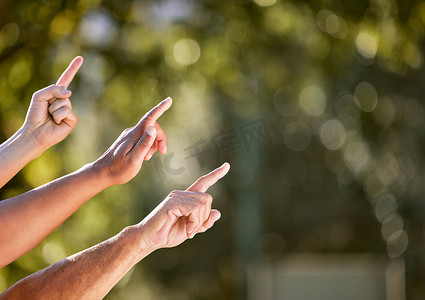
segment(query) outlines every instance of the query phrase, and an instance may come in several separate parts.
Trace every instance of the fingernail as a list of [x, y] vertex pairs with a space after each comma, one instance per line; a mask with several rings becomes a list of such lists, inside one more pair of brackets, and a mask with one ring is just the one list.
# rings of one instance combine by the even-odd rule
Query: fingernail
[[70, 91], [66, 89], [64, 89], [63, 91], [62, 89], [62, 94], [65, 95], [69, 93]]
[[164, 103], [172, 100], [172, 98], [171, 97], [167, 97], [167, 98], [163, 100]]
[[147, 134], [150, 136], [154, 136], [156, 132], [155, 128], [153, 126], [149, 126], [146, 130]]
[[165, 155], [167, 152], [167, 146], [165, 146], [164, 151]]
[[149, 154], [149, 155], [146, 156], [146, 160], [151, 160], [149, 159], [153, 156]]

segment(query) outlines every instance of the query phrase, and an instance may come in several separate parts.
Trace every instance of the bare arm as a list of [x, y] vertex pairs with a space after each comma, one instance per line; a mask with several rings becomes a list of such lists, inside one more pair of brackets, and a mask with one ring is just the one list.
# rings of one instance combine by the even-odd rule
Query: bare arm
[[89, 199], [108, 186], [101, 176], [96, 172], [92, 165], [88, 165], [75, 172], [33, 190], [9, 199], [0, 202], [0, 226], [2, 229], [0, 233], [0, 267], [3, 267], [21, 256], [36, 246], [48, 235]]
[[[0, 267], [5, 266], [33, 248], [72, 214], [89, 199], [104, 189], [112, 185], [125, 183], [133, 178], [140, 170], [144, 159], [152, 150], [153, 145], [158, 141], [160, 134], [155, 128], [156, 121], [171, 105], [171, 99], [169, 98], [163, 101], [142, 118], [136, 126], [125, 130], [105, 153], [99, 159], [75, 172], [26, 193], [0, 202]], [[160, 143], [166, 143], [165, 135], [163, 131]]]
[[140, 249], [138, 233], [128, 227], [119, 234], [101, 243], [56, 263], [49, 267], [27, 277], [18, 282], [0, 295], [0, 299], [98, 299], [102, 299], [110, 290], [131, 268], [136, 263], [150, 253], [150, 249]]
[[139, 224], [128, 227], [114, 237], [106, 241], [67, 258], [18, 282], [0, 295], [0, 300], [7, 299], [102, 299], [131, 267], [156, 249], [176, 246], [198, 233], [203, 232], [213, 226], [214, 222], [220, 218], [220, 213], [216, 210], [211, 210], [212, 197], [205, 193], [207, 189], [225, 175], [229, 169], [229, 164], [225, 165], [202, 177], [185, 191], [174, 191]]
[[2, 187], [22, 169], [27, 164], [34, 159], [40, 156], [43, 151], [36, 140], [33, 137], [31, 133], [22, 128], [20, 128], [15, 134], [6, 141], [0, 145], [0, 188]]

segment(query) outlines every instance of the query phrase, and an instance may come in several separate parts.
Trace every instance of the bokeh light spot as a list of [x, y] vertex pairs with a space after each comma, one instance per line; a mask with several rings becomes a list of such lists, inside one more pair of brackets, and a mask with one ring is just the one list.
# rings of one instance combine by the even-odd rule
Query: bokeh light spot
[[258, 5], [264, 7], [270, 6], [274, 5], [277, 1], [278, 0], [252, 0]]
[[106, 47], [112, 44], [116, 38], [118, 34], [117, 25], [114, 19], [110, 15], [109, 13], [100, 9], [84, 15], [80, 23], [79, 32], [82, 42], [89, 45], [101, 47]]
[[404, 227], [404, 223], [403, 219], [399, 214], [395, 213], [386, 217], [382, 222], [381, 232], [382, 238], [386, 241], [388, 241], [391, 235], [395, 232], [402, 230]]
[[383, 185], [388, 186], [390, 185], [398, 178], [399, 174], [399, 164], [397, 160], [392, 153], [384, 153], [386, 154], [380, 156], [376, 164], [376, 175]]
[[41, 185], [58, 177], [60, 173], [62, 164], [61, 163], [61, 159], [57, 153], [53, 151], [45, 151], [43, 156], [31, 162], [23, 169], [23, 173], [24, 177], [27, 181], [32, 187], [36, 187]]
[[299, 96], [299, 103], [301, 108], [307, 115], [315, 117], [320, 116], [324, 111], [326, 107], [326, 96], [323, 90], [319, 87], [315, 85], [311, 85], [304, 88], [301, 92]]
[[334, 34], [338, 32], [340, 27], [340, 23], [338, 17], [335, 15], [331, 15], [327, 17], [325, 23], [326, 29], [329, 34]]
[[394, 258], [398, 257], [404, 253], [408, 246], [408, 236], [405, 230], [400, 230], [395, 232], [388, 238], [387, 245], [387, 252], [389, 257]]
[[375, 108], [378, 102], [378, 94], [374, 86], [367, 82], [360, 82], [356, 87], [354, 93], [356, 105], [362, 110], [366, 112], [372, 112]]
[[63, 248], [60, 244], [53, 242], [46, 242], [43, 247], [42, 250], [42, 255], [45, 262], [50, 265], [55, 263], [65, 258], [66, 254]]
[[185, 66], [190, 65], [195, 63], [199, 60], [201, 52], [201, 50], [198, 43], [194, 40], [190, 39], [181, 39], [174, 45], [173, 50], [173, 55], [175, 60], [180, 64]]
[[359, 141], [349, 143], [346, 148], [345, 146], [344, 153], [344, 159], [347, 165], [350, 169], [356, 173], [358, 173], [364, 170], [368, 167], [371, 160], [371, 156], [369, 147], [363, 142]]
[[375, 35], [370, 32], [366, 31], [361, 31], [358, 35], [356, 39], [356, 47], [359, 53], [366, 58], [371, 59], [375, 57], [377, 52], [378, 44], [377, 40], [375, 36]]
[[318, 12], [316, 20], [317, 24], [321, 30], [327, 33], [333, 37], [339, 39], [343, 39], [347, 36], [348, 32], [348, 27], [346, 21], [341, 17], [335, 14], [331, 11], [323, 9]]
[[0, 32], [0, 40], [4, 46], [8, 47], [13, 45], [18, 41], [20, 34], [20, 30], [18, 24], [14, 23], [9, 23], [2, 28]]
[[376, 204], [375, 209], [375, 215], [378, 220], [382, 223], [385, 219], [387, 217], [396, 213], [398, 206], [397, 201], [393, 195], [386, 195], [380, 198]]
[[21, 59], [18, 60], [11, 68], [9, 72], [9, 82], [12, 87], [16, 88], [20, 88], [26, 85], [29, 81], [30, 80], [33, 73], [33, 63], [31, 59], [31, 56], [26, 56], [25, 58]]
[[404, 61], [411, 67], [415, 69], [419, 69], [423, 64], [423, 57], [422, 53], [415, 45], [411, 43], [407, 43], [403, 48], [402, 56]]
[[273, 31], [280, 33], [285, 33], [290, 29], [294, 22], [294, 16], [293, 12], [289, 10], [289, 7], [282, 8], [281, 6], [274, 6], [267, 9], [264, 14], [264, 21], [266, 26]]
[[65, 10], [67, 11], [62, 11], [57, 14], [56, 14], [51, 23], [50, 27], [51, 31], [54, 35], [61, 36], [68, 34], [71, 32], [74, 26], [75, 21], [75, 17], [73, 12], [69, 10]]
[[342, 123], [335, 119], [333, 120], [329, 120], [322, 125], [320, 132], [321, 141], [326, 148], [330, 150], [338, 150], [344, 145], [346, 137], [346, 132], [344, 127]]
[[299, 111], [299, 107], [297, 101], [297, 96], [294, 88], [290, 86], [286, 86], [288, 87], [283, 87], [276, 91], [273, 97], [273, 103], [275, 108], [277, 112], [283, 116], [288, 117], [297, 115]]

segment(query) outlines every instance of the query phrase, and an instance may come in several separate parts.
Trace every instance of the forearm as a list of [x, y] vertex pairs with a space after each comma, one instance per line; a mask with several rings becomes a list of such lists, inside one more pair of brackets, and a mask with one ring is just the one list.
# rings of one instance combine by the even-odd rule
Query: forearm
[[22, 169], [27, 164], [32, 160], [40, 156], [43, 151], [40, 145], [29, 131], [22, 127], [11, 137], [6, 141], [0, 145], [0, 188], [2, 187]]
[[0, 202], [0, 251], [0, 267], [5, 266], [33, 248], [37, 245], [48, 235], [78, 209], [82, 205], [88, 200], [104, 189], [109, 185], [102, 172], [90, 164], [72, 173], [33, 190], [9, 199]]
[[140, 232], [133, 227], [128, 227], [114, 237], [99, 244], [67, 258], [49, 267], [27, 277], [18, 282], [0, 295], [0, 300], [7, 299], [102, 299], [123, 276], [139, 261], [152, 252], [150, 249], [141, 249], [140, 236]]

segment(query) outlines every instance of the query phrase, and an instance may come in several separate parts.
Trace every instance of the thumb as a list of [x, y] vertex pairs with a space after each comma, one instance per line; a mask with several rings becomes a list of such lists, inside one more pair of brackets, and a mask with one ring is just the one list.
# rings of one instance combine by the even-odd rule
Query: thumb
[[132, 150], [133, 154], [136, 158], [141, 160], [142, 161], [155, 141], [156, 135], [156, 130], [154, 126], [150, 126], [148, 127], [147, 127], [143, 135], [138, 141]]

